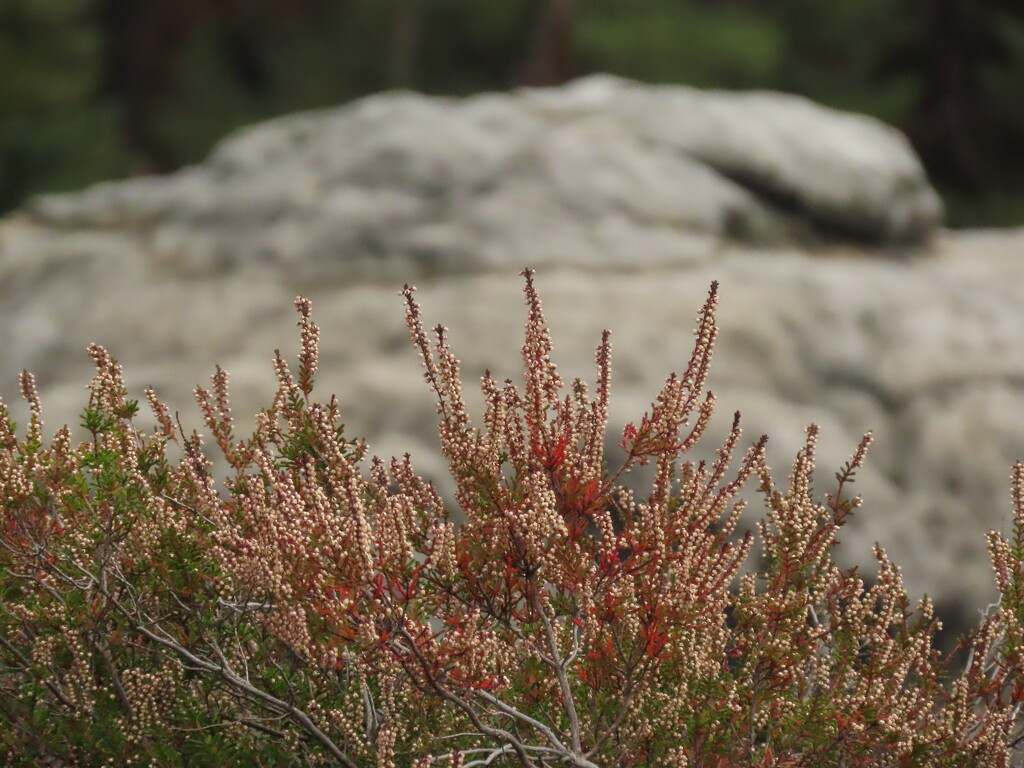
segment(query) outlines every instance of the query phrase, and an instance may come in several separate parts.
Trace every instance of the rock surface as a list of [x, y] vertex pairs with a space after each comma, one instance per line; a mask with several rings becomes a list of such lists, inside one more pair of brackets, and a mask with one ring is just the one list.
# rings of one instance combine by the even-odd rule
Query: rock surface
[[269, 404], [274, 390], [271, 350], [297, 351], [292, 300], [299, 293], [312, 297], [323, 336], [319, 395], [339, 394], [349, 434], [365, 436], [381, 456], [411, 452], [419, 471], [443, 482], [447, 474], [435, 447], [433, 406], [402, 319], [401, 283], [416, 281], [428, 320], [448, 325], [468, 386], [488, 367], [500, 378], [519, 376], [523, 309], [519, 269], [535, 266], [563, 375], [593, 380], [592, 354], [603, 327], [614, 331], [612, 433], [641, 416], [668, 373], [686, 366], [694, 318], [712, 280], [721, 281], [720, 340], [710, 381], [719, 401], [716, 436], [724, 435], [732, 410], [742, 410], [748, 442], [766, 431], [780, 483], [810, 421], [822, 425], [817, 490], [823, 494], [865, 430], [873, 429], [877, 440], [855, 487], [867, 502], [843, 538], [842, 561], [870, 566], [870, 545], [880, 539], [901, 566], [911, 592], [978, 608], [993, 595], [982, 534], [1009, 525], [1008, 474], [1024, 447], [1024, 232], [951, 233], [940, 230], [941, 206], [903, 136], [882, 124], [778, 94], [732, 94], [646, 86], [598, 76], [560, 88], [450, 100], [406, 94], [382, 94], [339, 109], [282, 118], [248, 129], [224, 141], [206, 162], [168, 177], [102, 184], [77, 194], [45, 197], [0, 224], [0, 390], [19, 424], [27, 411], [17, 396], [17, 371], [31, 369], [40, 384], [49, 436], [62, 423], [77, 423], [93, 368], [84, 348], [96, 340], [122, 362], [134, 398], [151, 384], [190, 429], [202, 424], [189, 392], [220, 364], [230, 372], [238, 435], [248, 435], [255, 411]]

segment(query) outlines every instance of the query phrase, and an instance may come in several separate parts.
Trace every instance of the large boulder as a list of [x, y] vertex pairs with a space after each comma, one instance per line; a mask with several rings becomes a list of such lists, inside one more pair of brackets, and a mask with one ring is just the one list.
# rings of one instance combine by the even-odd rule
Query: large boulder
[[275, 390], [270, 351], [296, 352], [293, 296], [310, 296], [323, 333], [319, 393], [338, 393], [350, 435], [363, 435], [382, 456], [410, 451], [419, 470], [449, 487], [434, 435], [436, 416], [403, 322], [400, 286], [416, 281], [428, 319], [448, 325], [468, 383], [490, 368], [498, 377], [518, 376], [523, 310], [519, 269], [535, 266], [564, 376], [593, 379], [592, 353], [603, 327], [614, 331], [613, 429], [640, 417], [670, 370], [681, 370], [689, 356], [693, 318], [712, 280], [721, 281], [720, 340], [710, 382], [719, 399], [718, 436], [740, 408], [750, 441], [763, 431], [771, 435], [770, 462], [783, 478], [811, 420], [822, 425], [818, 490], [822, 494], [865, 430], [874, 429], [876, 443], [855, 487], [867, 501], [843, 538], [842, 561], [869, 564], [870, 543], [880, 539], [903, 568], [910, 591], [980, 608], [993, 594], [982, 534], [1008, 525], [1008, 471], [1024, 448], [1024, 232], [956, 234], [940, 230], [941, 205], [903, 136], [886, 125], [779, 94], [706, 92], [597, 77], [559, 88], [443, 100], [404, 93], [375, 96], [342, 108], [287, 117], [244, 130], [220, 144], [205, 163], [166, 177], [102, 184], [77, 194], [43, 197], [0, 224], [0, 391], [21, 423], [27, 410], [17, 398], [17, 372], [26, 367], [38, 376], [50, 435], [61, 423], [77, 424], [92, 371], [86, 345], [98, 341], [122, 362], [134, 397], [150, 384], [190, 427], [202, 424], [189, 393], [220, 363], [230, 372], [238, 433], [245, 436]]

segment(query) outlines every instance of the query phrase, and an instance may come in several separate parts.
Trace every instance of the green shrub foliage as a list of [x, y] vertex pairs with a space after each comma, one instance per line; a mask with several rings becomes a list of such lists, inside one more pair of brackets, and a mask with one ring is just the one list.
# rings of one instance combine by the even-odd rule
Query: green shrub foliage
[[[693, 354], [682, 376], [671, 375], [645, 415], [625, 428], [616, 457], [604, 456], [611, 381], [611, 347], [607, 331], [596, 351], [597, 381], [592, 395], [580, 380], [566, 387], [551, 359], [552, 345], [531, 271], [527, 270], [523, 387], [484, 375], [485, 412], [475, 428], [463, 402], [459, 366], [441, 325], [428, 335], [411, 287], [404, 289], [407, 323], [440, 415], [440, 438], [467, 522], [458, 528], [449, 520], [450, 504], [414, 472], [408, 456], [384, 462], [342, 434], [337, 401], [313, 402], [319, 336], [308, 299], [297, 298], [301, 341], [297, 377], [278, 352], [273, 360], [280, 389], [247, 441], [234, 437], [226, 372], [217, 367], [211, 390], [195, 389], [207, 431], [235, 470], [218, 492], [198, 433], [187, 434], [150, 389], [145, 394], [158, 424], [151, 435], [132, 426], [140, 404], [128, 399], [119, 365], [99, 345], [89, 347], [97, 371], [82, 421], [92, 438], [74, 447], [67, 426], [44, 446], [42, 410], [31, 373], [21, 375], [21, 393], [32, 408], [24, 439], [0, 412], [0, 718], [0, 761], [10, 766], [238, 765], [379, 767], [476, 766], [647, 766], [1010, 766], [1021, 733], [1019, 713], [1024, 694], [1024, 465], [1013, 468], [1014, 537], [989, 534], [988, 545], [1001, 598], [967, 639], [964, 667], [955, 672], [931, 645], [938, 623], [927, 599], [911, 609], [898, 569], [878, 546], [875, 587], [834, 565], [836, 533], [860, 503], [847, 492], [871, 439], [867, 434], [822, 500], [811, 489], [818, 429], [811, 425], [784, 489], [777, 487], [764, 463], [764, 437], [742, 450], [738, 415], [713, 464], [685, 460], [709, 423], [716, 402], [704, 386], [715, 342], [716, 285], [698, 316]], [[736, 495], [747, 482], [759, 483], [767, 511], [757, 535], [735, 535], [743, 505]], [[618, 482], [624, 473], [645, 463], [654, 467], [650, 492], [641, 499]], [[761, 570], [743, 570], [756, 540], [763, 551]], [[185, 456], [173, 467], [164, 454], [170, 440]]]

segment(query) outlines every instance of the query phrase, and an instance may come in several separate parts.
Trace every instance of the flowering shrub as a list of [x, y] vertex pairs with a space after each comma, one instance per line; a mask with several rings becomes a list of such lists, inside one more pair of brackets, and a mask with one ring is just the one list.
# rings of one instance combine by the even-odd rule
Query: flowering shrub
[[[579, 380], [566, 388], [551, 360], [552, 345], [530, 270], [526, 271], [525, 387], [482, 376], [486, 406], [480, 429], [473, 427], [463, 400], [459, 364], [440, 325], [428, 336], [411, 286], [403, 290], [408, 328], [438, 403], [440, 438], [467, 522], [456, 529], [444, 499], [414, 472], [408, 456], [383, 462], [343, 435], [337, 402], [311, 401], [320, 337], [307, 299], [297, 298], [301, 344], [297, 377], [276, 352], [277, 394], [248, 441], [234, 438], [226, 372], [217, 367], [211, 392], [196, 388], [206, 427], [235, 470], [223, 496], [216, 490], [198, 433], [187, 434], [150, 389], [145, 394], [159, 424], [151, 436], [132, 426], [139, 402], [128, 400], [119, 365], [98, 345], [88, 349], [97, 369], [82, 422], [92, 439], [73, 448], [67, 426], [44, 448], [42, 412], [31, 373], [20, 378], [32, 414], [23, 441], [0, 403], [0, 717], [0, 759], [10, 766], [235, 765], [380, 767], [475, 766], [702, 766], [1010, 766], [1021, 734], [1019, 715], [1024, 692], [1024, 465], [1013, 470], [1014, 539], [991, 533], [988, 542], [1001, 599], [969, 639], [966, 665], [955, 678], [931, 643], [938, 624], [926, 599], [912, 611], [897, 568], [877, 546], [878, 583], [870, 588], [830, 559], [837, 532], [860, 502], [845, 495], [871, 439], [867, 434], [837, 478], [837, 491], [818, 501], [811, 488], [818, 428], [811, 426], [784, 491], [776, 487], [764, 462], [765, 437], [752, 444], [731, 470], [741, 439], [738, 415], [713, 464], [683, 460], [709, 424], [716, 400], [703, 390], [716, 338], [714, 284], [699, 317], [693, 354], [683, 376], [670, 375], [648, 413], [622, 432], [621, 462], [609, 466], [604, 454], [611, 381], [611, 347], [607, 331], [596, 351], [597, 381], [593, 396]], [[736, 494], [750, 480], [758, 480], [768, 511], [759, 528], [764, 568], [741, 575], [755, 537], [734, 535], [743, 507]], [[653, 486], [642, 500], [618, 483], [624, 472], [652, 463]], [[168, 440], [181, 445], [185, 458], [173, 468], [164, 456]]]

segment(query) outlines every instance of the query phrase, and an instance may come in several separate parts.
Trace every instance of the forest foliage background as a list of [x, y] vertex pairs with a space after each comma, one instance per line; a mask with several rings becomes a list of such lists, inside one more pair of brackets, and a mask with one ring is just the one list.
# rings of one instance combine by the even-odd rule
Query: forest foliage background
[[342, 103], [383, 89], [408, 88], [434, 94], [462, 94], [527, 85], [550, 85], [599, 70], [651, 82], [737, 89], [774, 89], [801, 94], [830, 106], [871, 114], [907, 132], [947, 204], [951, 226], [1024, 225], [1024, 5], [1017, 0], [503, 0], [494, 3], [475, 0], [0, 0], [0, 212], [11, 210], [35, 193], [76, 189], [98, 180], [171, 170], [202, 159], [216, 141], [235, 128], [281, 114]]

